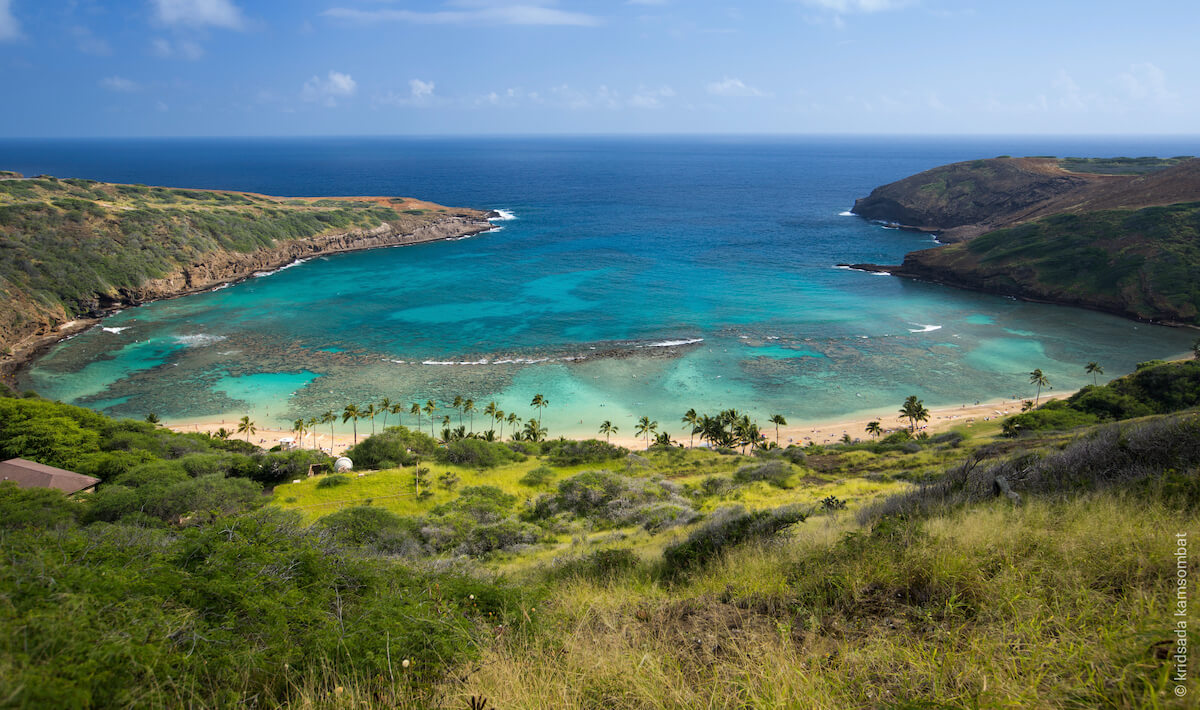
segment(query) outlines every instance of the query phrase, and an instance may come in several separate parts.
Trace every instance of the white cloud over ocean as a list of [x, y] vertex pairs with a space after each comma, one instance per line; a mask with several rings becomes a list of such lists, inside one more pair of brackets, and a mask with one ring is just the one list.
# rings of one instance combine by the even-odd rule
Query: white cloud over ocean
[[357, 90], [357, 82], [348, 74], [330, 70], [324, 79], [315, 75], [304, 84], [301, 90], [301, 98], [308, 102], [317, 102], [328, 107], [336, 107], [338, 98], [345, 98], [353, 96]]

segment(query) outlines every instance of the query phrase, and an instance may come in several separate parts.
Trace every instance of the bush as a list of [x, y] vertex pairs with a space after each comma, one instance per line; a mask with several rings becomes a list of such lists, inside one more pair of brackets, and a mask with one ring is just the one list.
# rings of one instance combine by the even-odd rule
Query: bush
[[438, 461], [449, 464], [453, 464], [475, 468], [490, 468], [509, 462], [520, 460], [521, 456], [504, 444], [496, 442], [489, 442], [477, 439], [464, 438], [449, 442], [444, 448], [438, 449], [435, 455]]
[[790, 465], [781, 460], [772, 460], [759, 464], [752, 464], [739, 467], [734, 474], [734, 480], [740, 483], [745, 483], [755, 481], [765, 481], [776, 487], [787, 488], [787, 482], [791, 475]]
[[368, 548], [390, 554], [416, 555], [422, 550], [418, 524], [384, 509], [371, 506], [353, 506], [321, 518], [316, 525], [330, 533], [335, 539], [346, 544]]
[[351, 478], [343, 474], [330, 474], [320, 478], [316, 485], [317, 489], [331, 488], [340, 486], [349, 485], [351, 482]]
[[787, 507], [749, 512], [739, 507], [718, 510], [709, 521], [694, 531], [683, 541], [670, 546], [664, 550], [663, 559], [666, 571], [670, 574], [676, 574], [706, 564], [730, 547], [752, 541], [766, 541], [774, 538], [793, 524], [804, 521], [807, 517], [794, 507]]
[[[678, 485], [660, 478], [631, 478], [602, 470], [584, 472], [559, 482], [556, 494], [540, 496], [533, 504], [531, 514], [535, 519], [549, 520], [562, 512], [587, 518], [603, 526], [639, 525], [657, 518], [648, 509], [655, 506], [667, 504], [691, 511], [690, 503], [679, 494], [681, 490]], [[677, 512], [674, 517], [683, 516], [683, 512]], [[658, 516], [667, 514], [663, 510]]]
[[603, 580], [609, 580], [636, 568], [639, 563], [639, 559], [633, 551], [625, 548], [613, 548], [598, 550], [580, 558], [567, 560], [558, 564], [555, 570], [557, 576], [578, 576]]
[[529, 487], [539, 487], [546, 484], [554, 478], [554, 471], [547, 466], [543, 465], [533, 469], [519, 479], [519, 484]]
[[413, 465], [418, 456], [428, 458], [438, 450], [437, 443], [427, 435], [400, 426], [390, 427], [379, 433], [365, 439], [349, 449], [345, 453], [359, 468], [374, 469]]
[[547, 456], [551, 464], [559, 467], [578, 465], [588, 463], [603, 463], [610, 460], [622, 458], [630, 453], [627, 449], [596, 439], [582, 441], [564, 440], [545, 442], [541, 448], [542, 455]]
[[[275, 484], [307, 476], [310, 467], [315, 465], [319, 468], [331, 468], [333, 461], [331, 457], [320, 451], [308, 449], [298, 449], [289, 451], [261, 455], [256, 461], [243, 457], [238, 457], [232, 460], [244, 459], [253, 466], [253, 472], [248, 477], [265, 484]], [[231, 471], [231, 475], [236, 475]]]

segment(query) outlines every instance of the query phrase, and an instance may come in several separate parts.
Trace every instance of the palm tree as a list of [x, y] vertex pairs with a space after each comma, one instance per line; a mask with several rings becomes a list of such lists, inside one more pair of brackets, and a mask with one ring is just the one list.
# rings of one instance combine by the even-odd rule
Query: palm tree
[[427, 415], [431, 423], [431, 437], [436, 437], [434, 430], [434, 425], [433, 414], [437, 408], [436, 402], [430, 398], [424, 405], [423, 410]]
[[689, 438], [689, 448], [691, 448], [694, 442], [694, 438], [699, 422], [699, 416], [694, 408], [690, 408], [681, 419], [682, 423], [688, 426], [690, 435]]
[[353, 429], [354, 433], [353, 438], [354, 445], [357, 445], [356, 425], [358, 420], [366, 415], [356, 404], [348, 404], [344, 409], [342, 416], [342, 422], [344, 423], [349, 420], [353, 420]]
[[616, 433], [619, 429], [619, 427], [613, 425], [611, 421], [605, 420], [600, 426], [599, 433], [606, 435], [606, 441], [607, 443], [610, 439], [611, 434]]
[[776, 445], [779, 446], [779, 426], [787, 424], [786, 420], [781, 414], [774, 414], [769, 419], [769, 421], [776, 425]]
[[316, 430], [316, 426], [321, 423], [321, 419], [317, 416], [313, 416], [308, 419], [306, 423], [309, 430], [312, 433], [314, 441], [314, 450], [316, 447], [315, 441], [317, 433]]
[[214, 437], [223, 440], [228, 440], [232, 433], [224, 427], [220, 427], [214, 434]]
[[249, 419], [251, 418], [247, 415], [242, 417], [238, 424], [237, 433], [245, 433], [247, 443], [249, 443], [249, 437], [257, 431], [254, 422]]
[[442, 424], [443, 428], [448, 430], [450, 426], [452, 419], [450, 415], [444, 415], [442, 419]]
[[418, 420], [418, 431], [421, 431], [421, 416], [422, 410], [420, 404], [416, 402], [411, 403], [410, 413], [415, 414]]
[[658, 421], [651, 421], [648, 416], [643, 416], [638, 422], [636, 429], [638, 435], [644, 436], [646, 447], [649, 448], [649, 438], [650, 434], [656, 431], [658, 426]]
[[1037, 395], [1035, 398], [1035, 408], [1040, 400], [1040, 390], [1044, 387], [1049, 387], [1049, 382], [1047, 378], [1040, 368], [1034, 370], [1029, 374], [1030, 378], [1030, 384], [1033, 384], [1037, 386]]
[[362, 417], [371, 419], [372, 435], [373, 437], [375, 433], [374, 422], [375, 416], [379, 415], [379, 410], [377, 410], [374, 403], [371, 403], [366, 409], [362, 411]]
[[883, 430], [879, 421], [870, 421], [866, 427], [866, 432], [874, 438], [882, 434]]
[[396, 414], [398, 417], [398, 425], [403, 427], [402, 414], [404, 410], [403, 405], [399, 403], [395, 403], [390, 406], [389, 410], [392, 414]]
[[905, 401], [903, 406], [899, 411], [902, 418], [906, 418], [910, 420], [910, 425], [911, 431], [915, 433], [916, 424], [921, 421], [927, 421], [929, 418], [929, 412], [924, 406], [922, 400], [919, 400], [915, 395], [911, 395]]
[[306, 421], [302, 418], [299, 418], [293, 422], [293, 427], [292, 431], [297, 434], [297, 436], [300, 440], [300, 446], [303, 447], [303, 439], [307, 431]]
[[497, 409], [493, 416], [493, 421], [499, 423], [500, 427], [501, 435], [501, 439], [503, 438], [502, 434], [503, 430], [503, 425], [505, 418], [505, 413], [503, 410]]
[[459, 414], [459, 421], [460, 427], [462, 424], [462, 413], [461, 408], [463, 407], [464, 401], [463, 397], [460, 395], [456, 395], [451, 405]]
[[379, 404], [379, 410], [384, 416], [383, 428], [387, 429], [387, 416], [391, 411], [392, 403], [389, 397], [384, 397]]
[[666, 446], [670, 447], [675, 445], [668, 432], [664, 431], [655, 435], [655, 445]]
[[494, 420], [497, 410], [498, 412], [498, 407], [497, 403], [493, 400], [487, 404], [483, 410], [483, 414], [492, 417]]
[[473, 434], [473, 413], [476, 409], [474, 399], [468, 398], [463, 401], [462, 410], [470, 415], [470, 430]]
[[512, 434], [514, 437], [517, 431], [516, 427], [519, 425], [522, 420], [522, 418], [518, 416], [514, 413], [509, 413], [506, 419], [512, 429]]
[[336, 421], [337, 417], [333, 410], [328, 410], [323, 414], [322, 414], [320, 419], [321, 423], [326, 423], [330, 424], [331, 439], [330, 450], [332, 454], [334, 443], [334, 424]]
[[538, 425], [541, 426], [541, 409], [549, 405], [549, 401], [541, 394], [536, 394], [531, 401], [531, 405], [539, 410], [538, 419]]
[[1094, 385], [1098, 387], [1097, 375], [1104, 373], [1103, 367], [1095, 362], [1089, 362], [1084, 370], [1088, 373], [1093, 374], [1094, 381]]
[[526, 440], [534, 442], [540, 442], [546, 437], [547, 431], [544, 427], [541, 427], [540, 423], [534, 420], [528, 420], [523, 433]]

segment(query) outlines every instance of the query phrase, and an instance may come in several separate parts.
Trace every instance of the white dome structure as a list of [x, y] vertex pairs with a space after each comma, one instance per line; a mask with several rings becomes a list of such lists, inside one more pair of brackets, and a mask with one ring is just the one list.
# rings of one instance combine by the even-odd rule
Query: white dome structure
[[334, 463], [334, 470], [339, 473], [349, 471], [353, 469], [353, 463], [350, 458], [343, 456], [336, 459]]

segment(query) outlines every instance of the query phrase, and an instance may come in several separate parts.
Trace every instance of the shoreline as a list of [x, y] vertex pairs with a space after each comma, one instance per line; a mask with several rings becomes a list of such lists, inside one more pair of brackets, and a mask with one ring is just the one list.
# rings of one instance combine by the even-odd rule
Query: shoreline
[[[888, 408], [889, 415], [881, 408], [873, 415], [860, 412], [827, 419], [806, 421], [779, 427], [779, 445], [786, 448], [789, 443], [804, 447], [810, 442], [818, 445], [838, 443], [845, 433], [856, 439], [870, 439], [864, 428], [869, 421], [879, 421], [886, 434], [909, 426], [900, 419], [897, 408]], [[1020, 399], [996, 398], [974, 404], [952, 405], [929, 408], [930, 420], [917, 430], [932, 434], [942, 432], [962, 424], [999, 418], [1020, 412]], [[329, 425], [318, 425], [316, 433], [306, 433], [304, 449], [320, 448], [336, 456], [352, 446], [354, 435], [340, 419], [334, 426], [333, 446], [330, 450]], [[188, 420], [174, 420], [163, 424], [166, 428], [183, 433], [215, 433], [221, 426], [233, 431], [240, 417], [231, 415], [225, 418], [207, 417]], [[263, 427], [249, 437], [250, 442], [268, 449], [280, 444], [282, 439], [296, 436], [293, 432], [275, 427]], [[632, 452], [645, 451], [644, 441], [631, 434], [620, 434], [610, 438], [611, 443], [627, 448]], [[579, 434], [572, 430], [560, 432], [567, 440], [604, 439], [600, 434]], [[1047, 401], [1071, 397], [1077, 390], [1043, 393], [1041, 399]], [[680, 427], [675, 431], [668, 429], [676, 443], [687, 446], [688, 438]], [[759, 424], [768, 441], [775, 441], [774, 425]], [[369, 426], [357, 435], [359, 442], [371, 435]], [[245, 439], [244, 435], [233, 434], [230, 438]], [[553, 440], [559, 437], [552, 431]], [[376, 433], [383, 429], [379, 424]]]
[[[320, 257], [375, 249], [412, 246], [436, 242], [463, 239], [485, 233], [496, 227], [489, 221], [499, 216], [494, 210], [472, 210], [478, 215], [464, 215], [462, 208], [453, 208], [457, 212], [408, 232], [394, 231], [393, 223], [386, 222], [371, 230], [353, 230], [291, 240], [245, 255], [245, 263], [228, 277], [194, 283], [188, 268], [202, 271], [219, 263], [219, 259], [202, 260], [171, 275], [143, 284], [142, 288], [149, 288], [151, 284], [182, 278], [186, 285], [142, 299], [128, 294], [109, 306], [90, 314], [84, 314], [54, 326], [51, 332], [35, 332], [11, 345], [9, 354], [0, 355], [0, 383], [14, 387], [18, 375], [35, 360], [59, 343], [96, 326], [106, 318], [128, 308], [202, 293], [244, 282], [265, 271], [272, 272], [282, 269], [298, 260], [306, 261]], [[382, 198], [366, 197], [360, 198], [340, 197], [336, 198], [299, 198], [295, 199], [377, 200]], [[414, 204], [427, 205], [434, 204], [405, 198]], [[266, 261], [256, 263], [250, 260], [264, 256]], [[338, 242], [347, 238], [352, 240], [346, 244]], [[373, 243], [382, 238], [385, 243]], [[213, 257], [225, 252], [213, 252]]]

